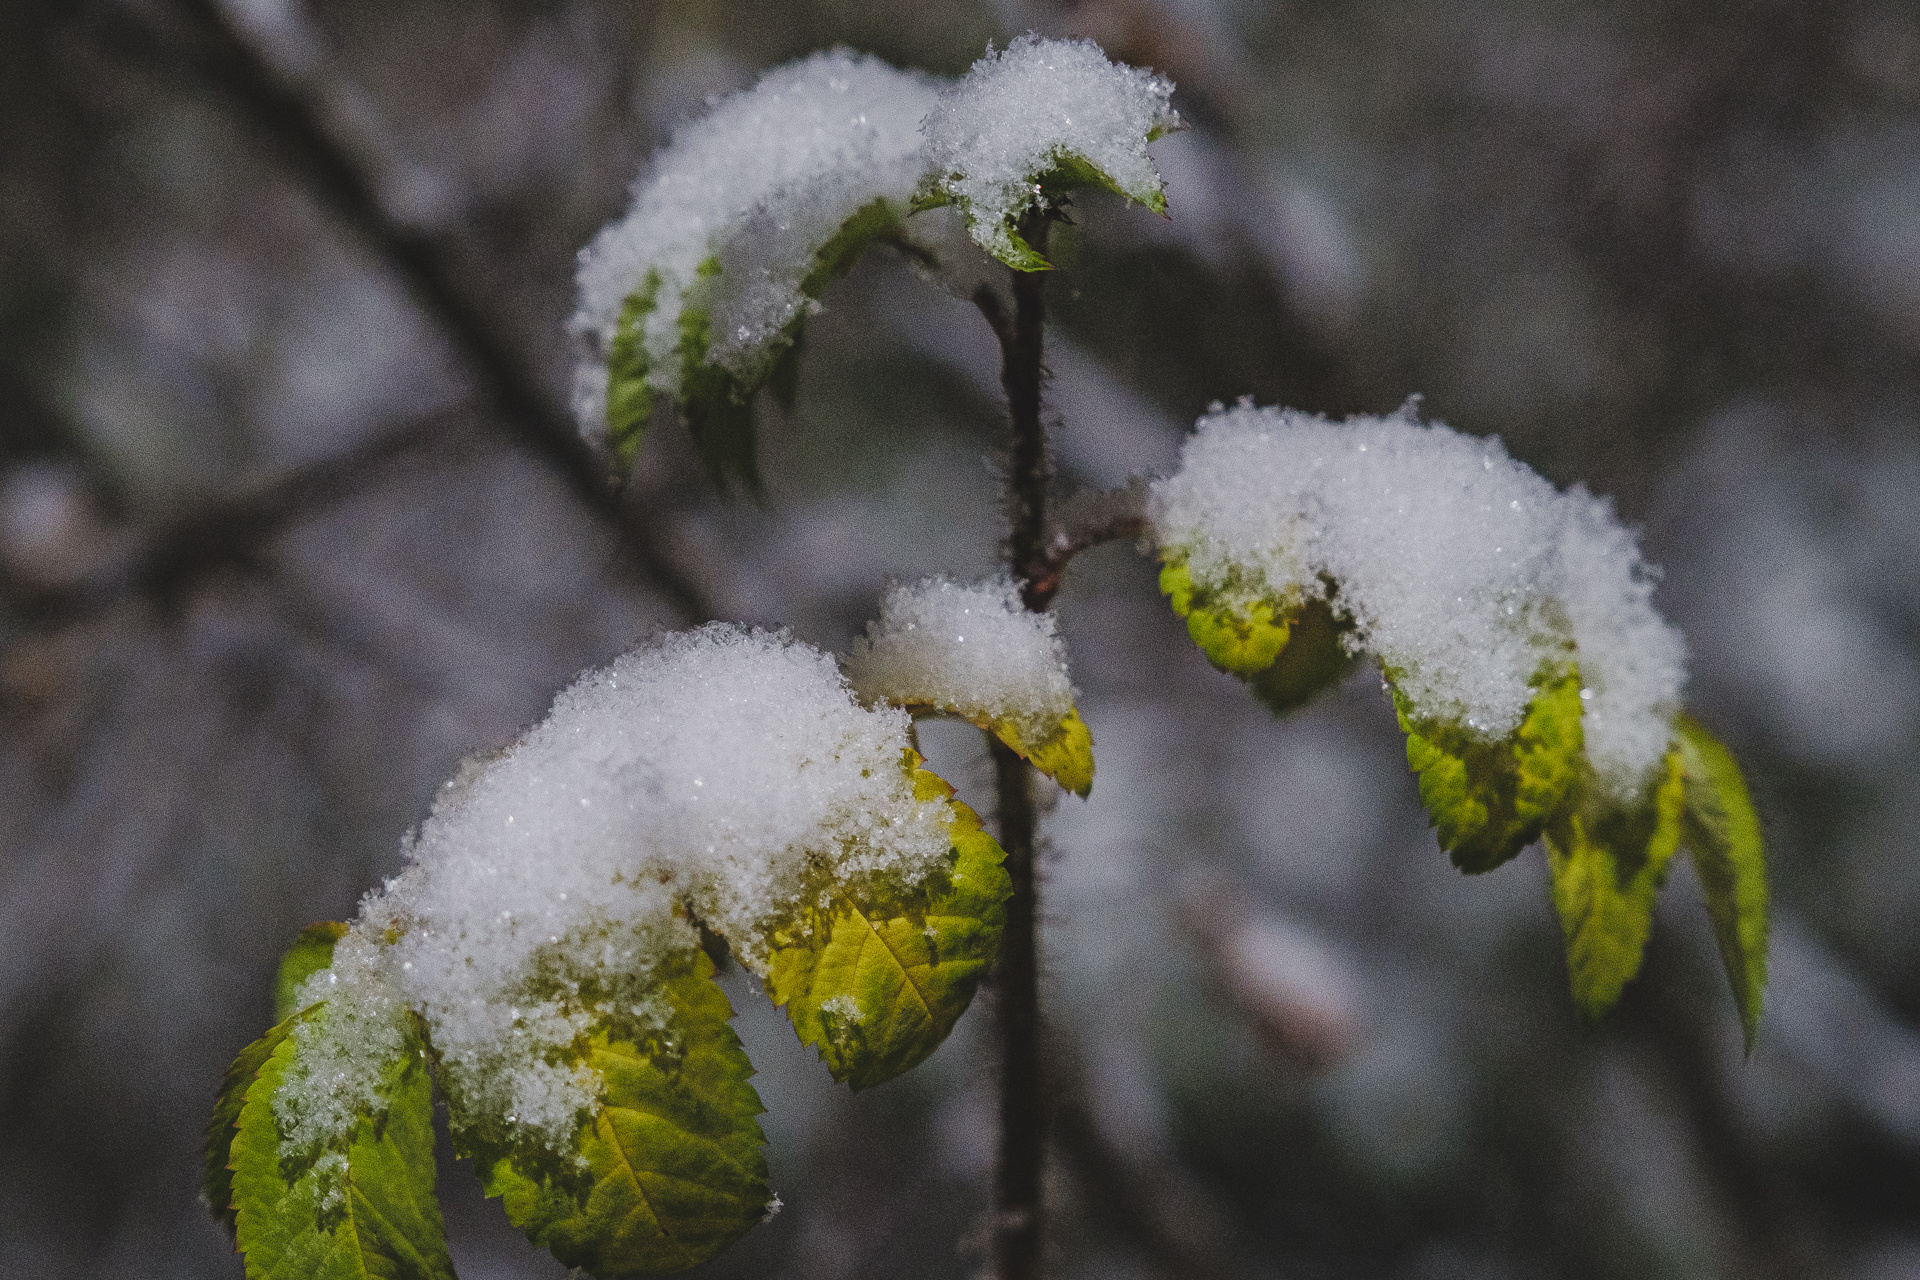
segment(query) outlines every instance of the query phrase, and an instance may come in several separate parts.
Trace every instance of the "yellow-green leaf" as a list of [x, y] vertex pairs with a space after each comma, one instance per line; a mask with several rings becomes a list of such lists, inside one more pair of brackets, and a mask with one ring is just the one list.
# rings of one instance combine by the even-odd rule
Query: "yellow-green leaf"
[[1342, 638], [1352, 629], [1350, 623], [1336, 617], [1329, 603], [1314, 598], [1297, 609], [1288, 625], [1288, 638], [1284, 648], [1269, 666], [1245, 678], [1251, 690], [1274, 714], [1284, 714], [1298, 709], [1340, 683], [1358, 662], [1358, 655], [1347, 650]]
[[1173, 558], [1164, 562], [1160, 575], [1160, 587], [1177, 615], [1186, 619], [1189, 634], [1216, 668], [1243, 678], [1270, 668], [1288, 643], [1289, 626], [1272, 602], [1230, 605], [1214, 601], [1195, 586], [1185, 559]]
[[290, 1150], [282, 1140], [274, 1102], [292, 1066], [298, 1042], [291, 1029], [301, 1021], [325, 1019], [328, 1006], [317, 1003], [275, 1028], [241, 1109], [230, 1158], [237, 1238], [250, 1280], [454, 1280], [434, 1190], [432, 1099], [427, 1058], [417, 1033], [404, 1036], [400, 1053], [383, 1068], [376, 1113], [360, 1116], [350, 1132], [315, 1150]]
[[1048, 737], [1037, 743], [1027, 742], [1020, 723], [1010, 718], [1003, 718], [979, 726], [989, 731], [1064, 789], [1085, 798], [1090, 792], [1094, 776], [1093, 744], [1090, 731], [1076, 709], [1070, 709]]
[[1768, 920], [1768, 890], [1762, 833], [1741, 773], [1732, 755], [1691, 717], [1679, 717], [1679, 749], [1685, 780], [1683, 839], [1693, 857], [1742, 1024], [1747, 1048], [1751, 1050], [1760, 1016], [1766, 975]]
[[705, 953], [693, 949], [665, 962], [656, 987], [672, 1011], [664, 1032], [634, 1040], [600, 1027], [588, 1037], [583, 1056], [605, 1082], [602, 1102], [575, 1133], [573, 1152], [560, 1159], [485, 1118], [454, 1113], [456, 1148], [474, 1158], [488, 1195], [500, 1197], [509, 1218], [562, 1263], [601, 1278], [678, 1272], [708, 1259], [764, 1217], [771, 1199], [758, 1116], [764, 1109], [749, 1080], [754, 1071], [729, 1023], [733, 1012]]
[[275, 989], [275, 1018], [283, 1021], [296, 1012], [295, 1003], [299, 987], [315, 973], [330, 967], [335, 946], [348, 930], [346, 923], [324, 921], [311, 924], [299, 934], [294, 944], [283, 957], [277, 973]]
[[835, 1078], [858, 1090], [889, 1080], [925, 1059], [943, 1041], [966, 1008], [998, 949], [1010, 883], [1002, 866], [1003, 852], [968, 806], [950, 799], [953, 789], [928, 770], [915, 768], [916, 790], [922, 800], [947, 800], [952, 806], [950, 869], [905, 893], [876, 890], [857, 899], [843, 891], [809, 913], [778, 941], [765, 985], [772, 1000], [784, 1006], [802, 1042], [815, 1048]]
[[1419, 775], [1419, 792], [1442, 847], [1462, 872], [1481, 873], [1502, 865], [1539, 837], [1571, 788], [1582, 757], [1580, 680], [1576, 669], [1542, 674], [1533, 682], [1536, 691], [1521, 725], [1505, 739], [1489, 742], [1463, 727], [1443, 721], [1414, 719], [1409, 701], [1395, 688], [1394, 701], [1401, 728], [1406, 733], [1408, 766]]
[[202, 1195], [210, 1210], [225, 1224], [230, 1235], [235, 1231], [231, 1153], [247, 1093], [271, 1055], [288, 1034], [292, 1025], [291, 1019], [284, 1019], [264, 1036], [248, 1045], [236, 1058], [225, 1073], [213, 1114], [206, 1129], [203, 1152]]
[[1555, 819], [1546, 832], [1554, 902], [1561, 921], [1575, 1004], [1591, 1019], [1610, 1009], [1638, 970], [1651, 929], [1654, 901], [1679, 843], [1684, 802], [1684, 774], [1678, 751], [1668, 756], [1662, 776], [1643, 803], [1629, 809], [1585, 791]]

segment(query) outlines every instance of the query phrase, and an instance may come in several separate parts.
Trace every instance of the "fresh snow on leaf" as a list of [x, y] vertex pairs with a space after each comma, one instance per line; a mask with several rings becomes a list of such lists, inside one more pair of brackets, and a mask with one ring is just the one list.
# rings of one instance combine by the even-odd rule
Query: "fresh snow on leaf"
[[[295, 1070], [298, 1036], [275, 1030], [240, 1113], [230, 1155], [237, 1234], [250, 1280], [454, 1280], [434, 1187], [432, 1099], [428, 1059], [417, 1034], [405, 1034], [386, 1057], [359, 1065], [376, 1079], [365, 1106], [343, 1131], [315, 1144], [289, 1140], [281, 1129], [279, 1100]], [[326, 1025], [331, 1009], [324, 1003], [295, 1016], [293, 1030]]]
[[661, 962], [656, 989], [666, 1016], [658, 1030], [637, 1034], [608, 1022], [593, 1026], [584, 1039], [583, 1060], [603, 1083], [603, 1096], [575, 1131], [568, 1159], [558, 1159], [483, 1118], [467, 1130], [457, 1105], [453, 1114], [456, 1148], [474, 1159], [488, 1195], [501, 1197], [509, 1219], [563, 1263], [601, 1277], [673, 1273], [703, 1262], [762, 1219], [770, 1202], [759, 1096], [749, 1082], [753, 1070], [729, 1022], [734, 1011], [714, 980], [712, 962], [696, 947]]
[[1576, 488], [1564, 494], [1508, 455], [1499, 443], [1420, 423], [1410, 410], [1334, 423], [1314, 415], [1242, 404], [1209, 412], [1185, 446], [1179, 473], [1153, 486], [1154, 522], [1164, 561], [1183, 564], [1190, 594], [1216, 615], [1257, 620], [1263, 604], [1277, 621], [1306, 601], [1324, 600], [1352, 630], [1343, 641], [1350, 651], [1370, 653], [1390, 674], [1414, 721], [1455, 724], [1485, 743], [1507, 739], [1526, 717], [1540, 673], [1575, 664], [1586, 682], [1580, 692], [1585, 750], [1601, 790], [1624, 802], [1642, 797], [1668, 748], [1684, 670], [1684, 643], [1651, 606], [1653, 575], [1606, 502]]
[[681, 125], [634, 185], [630, 213], [604, 229], [582, 253], [577, 273], [578, 308], [571, 324], [588, 351], [576, 375], [575, 410], [583, 430], [630, 457], [656, 393], [705, 404], [709, 414], [751, 392], [766, 375], [831, 274], [844, 269], [865, 243], [904, 217], [921, 173], [919, 125], [936, 98], [934, 81], [866, 56], [835, 49], [770, 70], [754, 86], [721, 100], [705, 115]]
[[1598, 793], [1583, 794], [1551, 823], [1545, 832], [1554, 903], [1561, 920], [1571, 984], [1576, 1005], [1590, 1018], [1598, 1018], [1616, 1003], [1627, 982], [1637, 974], [1651, 930], [1655, 899], [1681, 838], [1684, 775], [1678, 751], [1667, 756], [1660, 781], [1652, 788], [1651, 803], [1626, 808]]
[[323, 921], [308, 926], [300, 933], [294, 944], [283, 957], [276, 977], [275, 992], [276, 1018], [283, 1021], [296, 1012], [299, 990], [313, 974], [331, 967], [334, 948], [349, 927], [342, 922]]
[[1703, 887], [1719, 947], [1750, 1051], [1756, 1034], [1767, 973], [1768, 888], [1761, 830], [1741, 773], [1730, 752], [1687, 715], [1679, 717], [1679, 752], [1686, 785], [1683, 836]]
[[1145, 148], [1150, 140], [1179, 127], [1179, 117], [1170, 104], [1173, 82], [1145, 70], [1112, 63], [1092, 40], [1055, 40], [1028, 34], [977, 61], [966, 76], [943, 91], [925, 124], [923, 205], [954, 204], [965, 213], [973, 239], [998, 259], [1023, 270], [1043, 269], [1047, 264], [1016, 232], [1017, 221], [1029, 208], [1046, 206], [1057, 191], [1076, 186], [1101, 186], [1162, 213], [1166, 209], [1161, 180]]
[[960, 716], [992, 732], [1070, 790], [1085, 795], [1092, 782], [1091, 737], [1077, 713], [1063, 647], [1051, 614], [1026, 610], [1016, 583], [1005, 577], [967, 586], [936, 577], [890, 588], [882, 603], [881, 615], [855, 643], [846, 664], [849, 680], [864, 699], [907, 707], [929, 707]]
[[[968, 806], [952, 800], [951, 866], [906, 894], [876, 887], [863, 894], [841, 891], [810, 912], [774, 954], [765, 985], [771, 999], [785, 1006], [802, 1042], [816, 1049], [834, 1077], [857, 1090], [883, 1083], [925, 1059], [949, 1034], [998, 951], [1010, 882], [1003, 868], [1003, 852]], [[924, 800], [947, 800], [953, 789], [927, 769], [915, 772], [917, 791]]]
[[903, 893], [948, 866], [950, 807], [917, 794], [909, 762], [909, 717], [903, 709], [860, 706], [830, 658], [783, 635], [717, 625], [660, 639], [584, 677], [559, 696], [549, 717], [502, 755], [463, 772], [407, 847], [412, 864], [364, 903], [358, 920], [337, 945], [331, 968], [308, 979], [299, 1001], [328, 1000], [329, 1019], [296, 1032], [301, 1052], [279, 1101], [286, 1130], [302, 1143], [346, 1130], [373, 1098], [378, 1068], [414, 1014], [423, 1018], [447, 1079], [469, 1116], [505, 1116], [558, 1152], [570, 1149], [579, 1115], [600, 1105], [605, 1084], [592, 1056], [575, 1051], [607, 1026], [634, 1041], [665, 1032], [674, 1010], [660, 990], [660, 969], [698, 945], [694, 919], [721, 935], [744, 966], [764, 976], [778, 935], [830, 890], [884, 884]]

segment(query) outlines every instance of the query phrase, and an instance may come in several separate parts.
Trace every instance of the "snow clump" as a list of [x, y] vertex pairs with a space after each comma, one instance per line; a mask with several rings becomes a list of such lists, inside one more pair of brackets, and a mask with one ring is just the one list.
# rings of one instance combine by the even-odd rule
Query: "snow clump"
[[818, 306], [800, 289], [819, 252], [858, 210], [883, 199], [903, 218], [921, 173], [919, 125], [936, 98], [934, 80], [843, 49], [816, 54], [774, 69], [752, 86], [718, 102], [705, 116], [683, 123], [634, 184], [629, 214], [603, 229], [581, 255], [577, 271], [578, 307], [570, 326], [590, 350], [576, 374], [575, 411], [584, 432], [595, 436], [606, 430], [607, 360], [627, 298], [654, 289], [655, 305], [642, 323], [648, 383], [656, 393], [676, 394], [681, 386], [682, 314], [692, 305], [706, 311], [709, 348], [695, 354], [749, 381], [785, 345], [793, 322]]
[[1573, 657], [1581, 669], [1585, 750], [1604, 788], [1622, 799], [1637, 797], [1669, 745], [1685, 669], [1684, 642], [1650, 602], [1655, 575], [1608, 503], [1578, 487], [1563, 493], [1506, 453], [1501, 443], [1418, 422], [1411, 405], [1385, 417], [1355, 417], [1345, 422], [1245, 402], [1204, 416], [1184, 448], [1179, 472], [1153, 487], [1153, 520], [1162, 551], [1185, 557], [1194, 583], [1228, 603], [1325, 598], [1354, 625], [1350, 648], [1374, 654], [1419, 716], [1462, 724], [1487, 739], [1503, 738], [1520, 723], [1533, 692], [1528, 683], [1544, 668]]
[[912, 886], [947, 861], [949, 806], [916, 799], [907, 761], [909, 718], [900, 709], [861, 707], [830, 658], [786, 635], [714, 625], [652, 643], [586, 675], [558, 697], [549, 716], [498, 758], [453, 782], [407, 847], [411, 865], [367, 899], [332, 962], [301, 989], [301, 1004], [326, 999], [328, 1007], [299, 1026], [296, 1068], [275, 1101], [287, 1139], [303, 1146], [346, 1131], [369, 1108], [410, 1013], [422, 1016], [464, 1110], [508, 1119], [565, 1151], [580, 1113], [595, 1104], [601, 1084], [592, 1069], [564, 1052], [595, 1025], [611, 1021], [644, 1030], [666, 1028], [667, 1006], [654, 994], [656, 973], [690, 958], [699, 941], [689, 914], [725, 938], [746, 968], [765, 976], [776, 931], [831, 886], [877, 880]]
[[865, 699], [903, 705], [928, 705], [978, 722], [1013, 721], [1025, 743], [1044, 743], [1073, 709], [1073, 690], [1053, 615], [1025, 609], [1016, 583], [1005, 577], [964, 587], [937, 576], [908, 585], [893, 585], [883, 600], [880, 620], [868, 624], [867, 637], [856, 638], [846, 668], [854, 689]]
[[1147, 141], [1179, 127], [1179, 116], [1170, 104], [1173, 82], [1145, 70], [1111, 62], [1093, 40], [1048, 40], [1030, 33], [977, 61], [966, 76], [943, 91], [925, 123], [924, 164], [933, 192], [959, 204], [967, 213], [973, 237], [985, 250], [1006, 261], [1022, 257], [1011, 226], [1039, 197], [1035, 184], [1040, 176], [1071, 160], [1085, 161], [1124, 195], [1159, 210], [1163, 205], [1161, 179], [1146, 151]]

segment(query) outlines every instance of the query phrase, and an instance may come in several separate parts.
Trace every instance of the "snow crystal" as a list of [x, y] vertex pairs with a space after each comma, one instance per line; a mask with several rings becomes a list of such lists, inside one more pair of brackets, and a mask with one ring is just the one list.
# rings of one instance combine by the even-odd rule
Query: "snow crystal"
[[[710, 359], [747, 379], [775, 353], [791, 323], [815, 306], [799, 288], [817, 253], [856, 211], [883, 198], [903, 217], [921, 172], [918, 127], [936, 98], [933, 80], [842, 49], [809, 56], [766, 73], [754, 86], [719, 101], [707, 115], [681, 125], [633, 187], [633, 205], [625, 218], [606, 227], [582, 253], [577, 275], [579, 306], [571, 324], [592, 352], [576, 374], [575, 410], [590, 435], [605, 431], [606, 361], [623, 305], [657, 272], [657, 305], [643, 323], [649, 385], [668, 395], [679, 389], [682, 310], [694, 305], [707, 311]], [[720, 272], [702, 274], [702, 264], [717, 259]]]
[[1179, 117], [1170, 104], [1173, 82], [1152, 72], [1110, 62], [1092, 40], [1051, 40], [1029, 34], [977, 61], [966, 76], [942, 92], [925, 125], [924, 165], [940, 192], [968, 208], [975, 240], [999, 257], [1015, 255], [1009, 225], [1036, 200], [1036, 178], [1075, 157], [1105, 174], [1127, 197], [1154, 205], [1160, 197], [1161, 181], [1145, 149], [1149, 138], [1179, 127]]
[[764, 977], [774, 930], [828, 885], [881, 877], [910, 885], [944, 862], [949, 846], [946, 805], [916, 800], [904, 763], [910, 721], [902, 710], [861, 708], [830, 658], [784, 635], [712, 625], [631, 652], [562, 692], [548, 718], [497, 759], [462, 773], [409, 844], [411, 866], [368, 899], [328, 970], [314, 976], [301, 995], [329, 1001], [326, 1018], [302, 1029], [296, 1075], [283, 1093], [282, 1124], [291, 1139], [307, 1141], [339, 1131], [369, 1100], [407, 1009], [423, 1016], [464, 1109], [515, 1121], [563, 1148], [582, 1109], [592, 1107], [601, 1086], [591, 1069], [563, 1052], [593, 1025], [610, 1019], [645, 1031], [665, 1028], [667, 1009], [653, 993], [654, 974], [699, 945], [687, 912], [727, 939], [740, 962]]
[[1572, 656], [1580, 666], [1587, 753], [1605, 787], [1624, 798], [1638, 794], [1668, 745], [1686, 660], [1682, 640], [1651, 606], [1652, 576], [1631, 533], [1617, 524], [1609, 504], [1579, 489], [1563, 494], [1506, 453], [1501, 443], [1418, 422], [1409, 407], [1387, 417], [1357, 417], [1344, 422], [1244, 402], [1206, 415], [1185, 447], [1179, 474], [1154, 486], [1155, 531], [1163, 549], [1186, 556], [1194, 581], [1232, 601], [1326, 597], [1356, 625], [1352, 645], [1376, 656], [1420, 715], [1460, 723], [1490, 739], [1515, 729], [1531, 696], [1529, 681], [1544, 667]]
[[862, 697], [902, 705], [929, 705], [976, 720], [1012, 719], [1026, 742], [1037, 744], [1048, 738], [1073, 707], [1073, 691], [1052, 615], [1026, 610], [1015, 582], [1005, 577], [967, 587], [936, 577], [892, 587], [883, 600], [880, 620], [869, 624], [867, 637], [856, 639], [847, 664], [848, 677]]

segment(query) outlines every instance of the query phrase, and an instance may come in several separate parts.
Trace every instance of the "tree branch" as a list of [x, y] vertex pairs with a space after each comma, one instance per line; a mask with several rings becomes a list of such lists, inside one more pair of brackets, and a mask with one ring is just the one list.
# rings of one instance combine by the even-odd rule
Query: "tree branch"
[[[999, 1280], [1038, 1280], [1044, 1263], [1043, 1171], [1050, 1111], [1040, 1045], [1035, 818], [1032, 769], [1023, 758], [989, 732], [987, 738], [995, 768], [999, 834], [1012, 887], [996, 976], [1001, 1052], [999, 1153], [996, 1173], [994, 1249]], [[1010, 529], [1004, 550], [1007, 567], [1022, 586], [1024, 604], [1032, 611], [1045, 611], [1054, 595], [1045, 555], [1046, 495], [1050, 472], [1041, 401], [1044, 378], [1044, 273], [1014, 273], [1014, 316], [1006, 318], [992, 292], [982, 289], [975, 300], [1000, 340], [1013, 441], [1005, 480]], [[1044, 254], [1048, 214], [1035, 209], [1022, 218], [1021, 236]]]
[[302, 95], [286, 84], [234, 27], [216, 0], [172, 0], [172, 9], [187, 27], [187, 40], [173, 43], [144, 23], [141, 29], [171, 71], [182, 58], [204, 81], [225, 94], [313, 194], [401, 282], [420, 309], [446, 336], [488, 410], [521, 446], [558, 472], [586, 507], [619, 530], [622, 545], [645, 581], [691, 622], [714, 616], [699, 587], [661, 552], [640, 514], [623, 498], [604, 464], [579, 436], [566, 412], [548, 395], [494, 324], [460, 287], [441, 245], [429, 234], [405, 225], [387, 213], [370, 180]]

